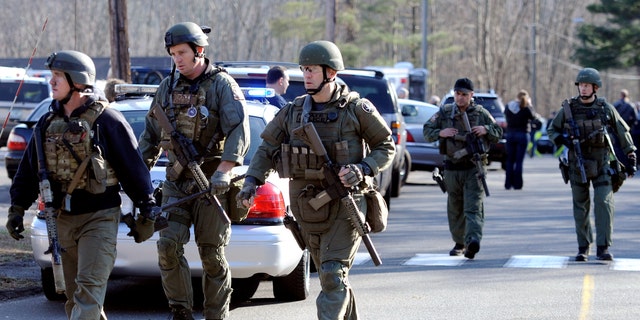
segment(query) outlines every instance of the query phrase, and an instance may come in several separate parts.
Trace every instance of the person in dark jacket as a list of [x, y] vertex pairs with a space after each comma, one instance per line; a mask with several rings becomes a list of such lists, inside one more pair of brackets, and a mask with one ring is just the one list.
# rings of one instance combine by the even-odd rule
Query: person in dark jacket
[[504, 185], [507, 190], [511, 189], [520, 190], [523, 186], [523, 180], [522, 176], [523, 170], [523, 163], [528, 143], [528, 137], [531, 130], [530, 122], [537, 119], [536, 114], [531, 105], [531, 100], [526, 90], [520, 90], [516, 99], [509, 102], [504, 112], [507, 123], [506, 138], [506, 152], [507, 156], [506, 163], [506, 176]]
[[[50, 55], [45, 66], [52, 71], [51, 85], [53, 101], [48, 112], [40, 118], [36, 126], [41, 136], [44, 159], [38, 159], [34, 134], [22, 159], [10, 190], [11, 200], [7, 225], [10, 235], [17, 240], [22, 238], [24, 213], [38, 197], [41, 172], [47, 172], [55, 210], [59, 243], [63, 249], [61, 253], [67, 301], [64, 306], [69, 319], [107, 319], [103, 309], [108, 279], [116, 260], [116, 244], [121, 213], [121, 198], [119, 192], [122, 188], [140, 210], [134, 234], [136, 242], [144, 241], [153, 234], [153, 220], [150, 210], [155, 204], [149, 171], [143, 161], [132, 129], [121, 113], [109, 107], [104, 94], [93, 87], [95, 80], [95, 66], [90, 57], [78, 51], [59, 51]], [[44, 163], [47, 168], [41, 168], [39, 163]]]

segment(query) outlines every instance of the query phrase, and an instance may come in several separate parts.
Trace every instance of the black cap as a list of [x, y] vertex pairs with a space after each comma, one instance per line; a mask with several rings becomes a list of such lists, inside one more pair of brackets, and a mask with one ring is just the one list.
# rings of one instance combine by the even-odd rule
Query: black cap
[[461, 78], [456, 81], [454, 87], [454, 91], [458, 91], [463, 92], [465, 93], [474, 91], [473, 87], [473, 83], [470, 79], [466, 78]]

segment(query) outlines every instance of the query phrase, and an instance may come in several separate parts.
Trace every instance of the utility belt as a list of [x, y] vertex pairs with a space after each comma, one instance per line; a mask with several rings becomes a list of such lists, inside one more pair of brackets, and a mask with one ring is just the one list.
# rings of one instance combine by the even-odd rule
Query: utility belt
[[444, 162], [444, 166], [445, 170], [455, 171], [459, 171], [468, 170], [476, 167], [476, 166], [473, 162], [469, 161], [464, 161], [456, 163], [453, 162], [449, 160], [445, 160]]

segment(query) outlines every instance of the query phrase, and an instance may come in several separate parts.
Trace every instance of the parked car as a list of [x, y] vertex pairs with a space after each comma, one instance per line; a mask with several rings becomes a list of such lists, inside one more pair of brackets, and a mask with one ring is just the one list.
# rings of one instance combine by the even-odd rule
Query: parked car
[[[245, 221], [231, 224], [231, 240], [225, 251], [231, 269], [233, 292], [232, 299], [237, 302], [245, 301], [251, 298], [257, 289], [261, 280], [272, 280], [275, 299], [286, 301], [305, 300], [309, 292], [310, 260], [308, 251], [301, 250], [290, 231], [283, 226], [283, 218], [289, 210], [288, 182], [273, 173], [268, 178], [266, 183], [258, 188], [256, 198]], [[118, 233], [117, 256], [112, 276], [146, 276], [159, 277], [159, 273], [156, 242], [158, 238], [157, 232], [151, 239], [139, 244], [134, 242], [133, 238], [127, 235], [129, 228], [121, 221]], [[42, 271], [42, 284], [45, 296], [50, 300], [62, 298], [55, 290], [51, 265], [49, 255], [44, 254], [48, 247], [48, 241], [44, 216], [41, 210], [31, 224], [31, 240], [34, 256]], [[251, 147], [245, 159], [245, 165], [234, 168], [233, 172], [237, 174], [245, 173], [249, 162], [260, 143], [260, 134], [268, 122], [272, 120], [278, 108], [248, 99], [246, 111], [249, 116], [251, 132]], [[138, 137], [144, 128], [144, 121], [152, 100], [150, 95], [139, 97], [126, 97], [111, 104], [111, 107], [121, 111]], [[189, 262], [194, 277], [199, 277], [203, 274], [197, 247], [194, 241], [190, 241], [185, 247], [185, 256]], [[151, 171], [152, 183], [156, 186], [165, 179], [165, 169], [160, 161]], [[119, 85], [118, 90], [136, 89], [149, 94], [155, 93], [157, 86]], [[126, 213], [135, 211], [131, 200], [122, 192], [122, 212]], [[190, 239], [194, 239], [192, 226]]]
[[411, 156], [411, 170], [422, 170], [433, 171], [435, 167], [442, 168], [443, 166], [444, 157], [439, 151], [439, 141], [427, 142], [424, 137], [423, 132], [424, 124], [439, 110], [438, 106], [420, 101], [405, 99], [398, 99], [398, 103], [405, 121], [407, 130], [407, 141], [406, 146], [407, 150]]
[[142, 66], [131, 66], [131, 76], [133, 84], [147, 84], [151, 85], [155, 84], [159, 84], [163, 79], [171, 74], [171, 68], [153, 68]]
[[397, 95], [396, 90], [389, 80], [385, 78], [383, 73], [375, 70], [357, 69], [346, 69], [338, 72], [338, 76], [349, 86], [350, 90], [358, 92], [360, 96], [366, 98], [372, 102], [391, 128], [393, 138], [395, 142], [396, 153], [391, 168], [382, 172], [385, 176], [390, 170], [391, 176], [391, 197], [396, 197], [400, 195], [400, 191], [402, 186], [406, 181], [411, 168], [411, 156], [406, 148], [407, 137], [407, 133], [403, 116], [398, 106]]
[[[26, 120], [35, 107], [44, 99], [51, 97], [51, 89], [50, 85], [45, 78], [39, 77], [19, 76], [21, 77], [11, 76], [0, 77], [0, 120], [3, 124], [4, 130], [0, 139], [0, 146], [6, 146], [9, 133], [14, 126], [20, 121]], [[20, 92], [17, 91], [20, 87]]]
[[552, 120], [541, 119], [542, 124], [539, 130], [535, 133], [536, 143], [536, 147], [537, 151], [541, 154], [553, 154], [556, 149], [555, 145], [549, 138], [547, 131], [548, 121]]
[[48, 108], [52, 101], [52, 98], [47, 98], [37, 105], [26, 120], [21, 121], [12, 128], [11, 129], [7, 141], [7, 151], [5, 155], [5, 164], [8, 176], [11, 180], [15, 176], [20, 162], [31, 137], [33, 132], [33, 127], [37, 122], [40, 117], [48, 111]]
[[[504, 105], [501, 99], [493, 90], [483, 91], [474, 91], [473, 98], [476, 103], [481, 105], [490, 112], [490, 113], [499, 125], [505, 130], [507, 125], [505, 116], [504, 115]], [[501, 167], [502, 169], [506, 168], [506, 140], [503, 135], [498, 142], [491, 145], [488, 154], [488, 158], [489, 162], [496, 161], [501, 163]], [[450, 94], [445, 95], [441, 101], [441, 106], [455, 102], [454, 101], [453, 96], [453, 92], [448, 93]]]

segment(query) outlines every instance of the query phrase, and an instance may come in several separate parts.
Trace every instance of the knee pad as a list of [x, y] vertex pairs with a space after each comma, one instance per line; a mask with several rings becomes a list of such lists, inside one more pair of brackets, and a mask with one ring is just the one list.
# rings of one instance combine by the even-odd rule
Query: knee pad
[[181, 246], [179, 247], [176, 242], [168, 238], [160, 237], [157, 243], [158, 252], [159, 264], [160, 269], [165, 270], [175, 268], [179, 263], [179, 259], [183, 254], [183, 250]]
[[328, 291], [339, 291], [344, 290], [347, 285], [346, 276], [347, 275], [346, 266], [339, 262], [335, 261], [328, 261], [321, 264], [321, 271], [319, 274], [321, 285], [323, 290]]
[[224, 247], [200, 246], [198, 248], [201, 260], [204, 268], [208, 274], [218, 274], [222, 268], [228, 269], [227, 262], [224, 255]]

